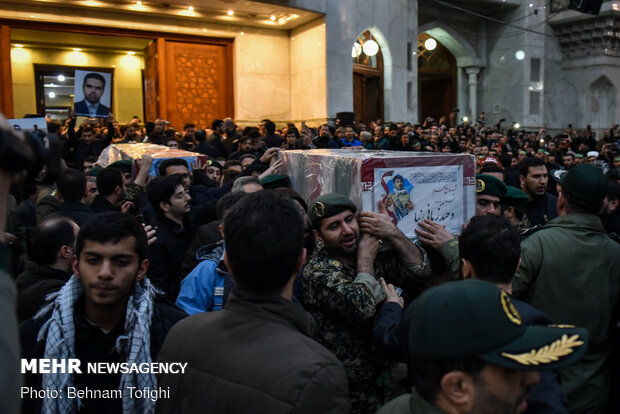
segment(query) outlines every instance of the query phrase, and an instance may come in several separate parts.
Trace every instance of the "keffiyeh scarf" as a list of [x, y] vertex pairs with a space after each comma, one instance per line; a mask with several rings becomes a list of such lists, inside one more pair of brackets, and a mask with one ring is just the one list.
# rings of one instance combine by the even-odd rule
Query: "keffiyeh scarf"
[[[79, 281], [74, 274], [60, 291], [49, 297], [54, 300], [39, 311], [35, 318], [39, 318], [51, 312], [51, 316], [39, 330], [37, 341], [46, 340], [44, 358], [57, 359], [75, 358], [75, 334], [74, 313], [75, 303], [83, 292]], [[154, 304], [154, 298], [157, 291], [147, 278], [143, 278], [140, 282], [136, 283], [134, 291], [128, 302], [125, 320], [124, 333], [117, 338], [115, 350], [126, 356], [126, 363], [151, 363], [150, 348], [150, 327]], [[128, 373], [122, 375], [119, 388], [123, 392], [122, 405], [125, 414], [154, 412], [155, 403], [148, 398], [138, 399], [130, 399], [128, 390], [130, 386], [142, 389], [148, 387], [156, 389], [156, 379], [154, 374]], [[42, 414], [74, 414], [81, 404], [79, 400], [64, 398], [47, 398], [43, 401]], [[66, 396], [67, 387], [73, 386], [73, 373], [53, 373], [42, 375], [42, 389], [63, 390]]]

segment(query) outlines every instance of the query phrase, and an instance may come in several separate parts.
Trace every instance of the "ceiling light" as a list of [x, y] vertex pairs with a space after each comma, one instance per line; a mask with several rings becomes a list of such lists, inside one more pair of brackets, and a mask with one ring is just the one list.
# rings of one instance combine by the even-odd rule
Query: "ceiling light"
[[22, 48], [25, 46], [22, 44], [14, 44], [13, 46], [17, 48]]
[[53, 92], [49, 92], [48, 96], [50, 97], [48, 98], [55, 98], [56, 95], [55, 92], [51, 91]]
[[191, 12], [194, 11], [194, 7], [192, 6], [188, 6], [187, 10]]
[[515, 58], [518, 60], [523, 60], [525, 58], [525, 54], [523, 50], [518, 50], [515, 54]]
[[57, 81], [64, 82], [65, 80], [65, 76], [61, 74], [62, 75], [58, 75], [57, 79], [59, 80]]
[[363, 44], [363, 50], [366, 55], [371, 57], [376, 55], [377, 54], [379, 50], [379, 46], [376, 41], [370, 39]]
[[246, 34], [244, 32], [240, 32], [240, 36], [241, 34], [242, 36]]
[[275, 21], [276, 20], [276, 16], [275, 15], [271, 15], [270, 18], [271, 21]]
[[232, 16], [234, 15], [234, 11], [232, 10], [228, 10], [227, 13], [228, 16]]
[[424, 47], [428, 50], [430, 51], [434, 50], [437, 46], [437, 44], [436, 40], [432, 38], [428, 38], [424, 43]]
[[134, 55], [137, 53], [133, 51], [129, 51], [128, 53], [127, 51], [127, 55]]
[[72, 50], [76, 52], [80, 52], [83, 50], [80, 48], [73, 48]]
[[143, 5], [143, 2], [138, 0], [137, 2], [136, 0], [136, 5], [141, 6]]

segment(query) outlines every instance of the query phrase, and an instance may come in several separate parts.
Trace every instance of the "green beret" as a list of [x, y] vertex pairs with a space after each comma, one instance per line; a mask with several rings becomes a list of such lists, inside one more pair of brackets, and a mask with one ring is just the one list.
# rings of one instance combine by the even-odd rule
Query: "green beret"
[[130, 160], [120, 160], [110, 164], [109, 164], [107, 168], [113, 168], [119, 170], [123, 173], [127, 173], [131, 174], [132, 172], [132, 161]]
[[598, 167], [592, 164], [582, 164], [574, 167], [564, 174], [560, 174], [556, 171], [552, 170], [552, 176], [558, 183], [562, 185], [562, 191], [581, 201], [594, 206], [600, 205], [605, 197], [609, 187], [609, 181]]
[[525, 371], [544, 371], [565, 367], [578, 361], [588, 348], [588, 330], [567, 325], [557, 326], [528, 326], [522, 319], [509, 294], [490, 283], [475, 279], [468, 280], [449, 282], [430, 289], [421, 294], [409, 307], [407, 323], [408, 332], [407, 351], [409, 358], [428, 360], [452, 360], [472, 357], [476, 357], [486, 362], [512, 370]]
[[485, 174], [476, 174], [476, 195], [489, 195], [499, 197], [500, 199], [503, 198], [507, 191], [506, 186], [502, 181], [498, 179], [493, 176]]
[[99, 166], [95, 166], [88, 172], [87, 176], [97, 177], [95, 176], [97, 176], [99, 172], [103, 170], [103, 168]]
[[506, 185], [507, 190], [504, 197], [500, 200], [502, 205], [508, 207], [516, 207], [520, 209], [524, 209], [529, 201], [529, 198], [524, 192], [517, 188], [509, 185]]
[[207, 167], [213, 166], [221, 170], [221, 171], [223, 170], [223, 166], [217, 161], [212, 159], [209, 159], [207, 162]]
[[347, 197], [341, 194], [335, 193], [328, 193], [330, 194], [325, 194], [318, 197], [310, 203], [308, 210], [308, 215], [313, 227], [318, 227], [323, 219], [331, 217], [340, 213], [346, 210], [351, 210], [354, 214], [357, 210], [357, 206]]
[[290, 188], [290, 178], [286, 175], [270, 174], [272, 175], [268, 175], [261, 180], [261, 185], [262, 183], [264, 189], [271, 189], [282, 188], [282, 187], [286, 188]]

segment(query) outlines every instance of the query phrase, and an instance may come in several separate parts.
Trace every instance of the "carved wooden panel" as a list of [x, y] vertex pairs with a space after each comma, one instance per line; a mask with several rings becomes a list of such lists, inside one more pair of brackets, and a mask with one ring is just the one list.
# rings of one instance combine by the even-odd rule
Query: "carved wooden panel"
[[145, 62], [144, 80], [145, 120], [152, 121], [158, 118], [158, 88], [157, 84], [158, 80], [157, 59], [157, 48], [156, 41], [152, 40], [144, 50]]
[[177, 130], [183, 127], [186, 122], [193, 122], [198, 127], [210, 127], [212, 121], [217, 118], [234, 117], [233, 110], [232, 67], [230, 63], [229, 46], [214, 44], [198, 44], [175, 42], [166, 42], [166, 110], [168, 119]]

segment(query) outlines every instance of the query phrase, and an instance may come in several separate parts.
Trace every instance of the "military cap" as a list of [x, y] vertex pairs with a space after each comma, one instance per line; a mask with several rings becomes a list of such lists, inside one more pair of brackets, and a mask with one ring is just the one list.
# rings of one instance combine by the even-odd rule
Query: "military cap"
[[502, 197], [501, 201], [502, 205], [508, 207], [513, 206], [521, 209], [525, 208], [530, 198], [522, 191], [514, 186], [506, 185], [506, 194]]
[[99, 172], [103, 170], [103, 168], [99, 166], [95, 166], [88, 172], [87, 176], [97, 177], [95, 176], [97, 176]]
[[207, 162], [207, 167], [208, 167], [212, 166], [217, 168], [221, 170], [221, 171], [223, 170], [223, 166], [217, 161], [212, 159], [209, 159]]
[[121, 171], [123, 173], [127, 173], [131, 174], [132, 172], [132, 161], [130, 160], [120, 160], [108, 165], [107, 169], [108, 168], [114, 168]]
[[507, 190], [505, 184], [500, 180], [490, 175], [484, 174], [476, 174], [476, 195], [488, 195], [495, 196], [501, 198], [505, 195]]
[[330, 194], [325, 194], [318, 197], [311, 202], [308, 209], [308, 215], [313, 227], [318, 227], [323, 219], [331, 217], [340, 213], [346, 210], [351, 210], [354, 214], [357, 210], [357, 206], [347, 197], [341, 194], [335, 193], [328, 193]]
[[477, 357], [486, 362], [510, 369], [524, 371], [550, 370], [565, 367], [579, 360], [587, 349], [588, 333], [586, 329], [566, 325], [548, 326], [526, 326], [514, 305], [508, 293], [487, 282], [475, 279], [449, 282], [428, 290], [412, 303], [409, 313], [408, 335], [409, 343], [408, 348], [409, 358], [438, 360]]
[[290, 178], [286, 175], [270, 174], [272, 175], [268, 175], [261, 180], [261, 185], [262, 183], [264, 189], [271, 189], [282, 188], [282, 187], [286, 188], [290, 187]]
[[582, 164], [574, 167], [564, 174], [556, 174], [556, 171], [552, 171], [552, 176], [558, 183], [562, 185], [562, 191], [583, 202], [593, 205], [599, 205], [605, 197], [609, 187], [609, 182], [600, 169], [592, 164]]

